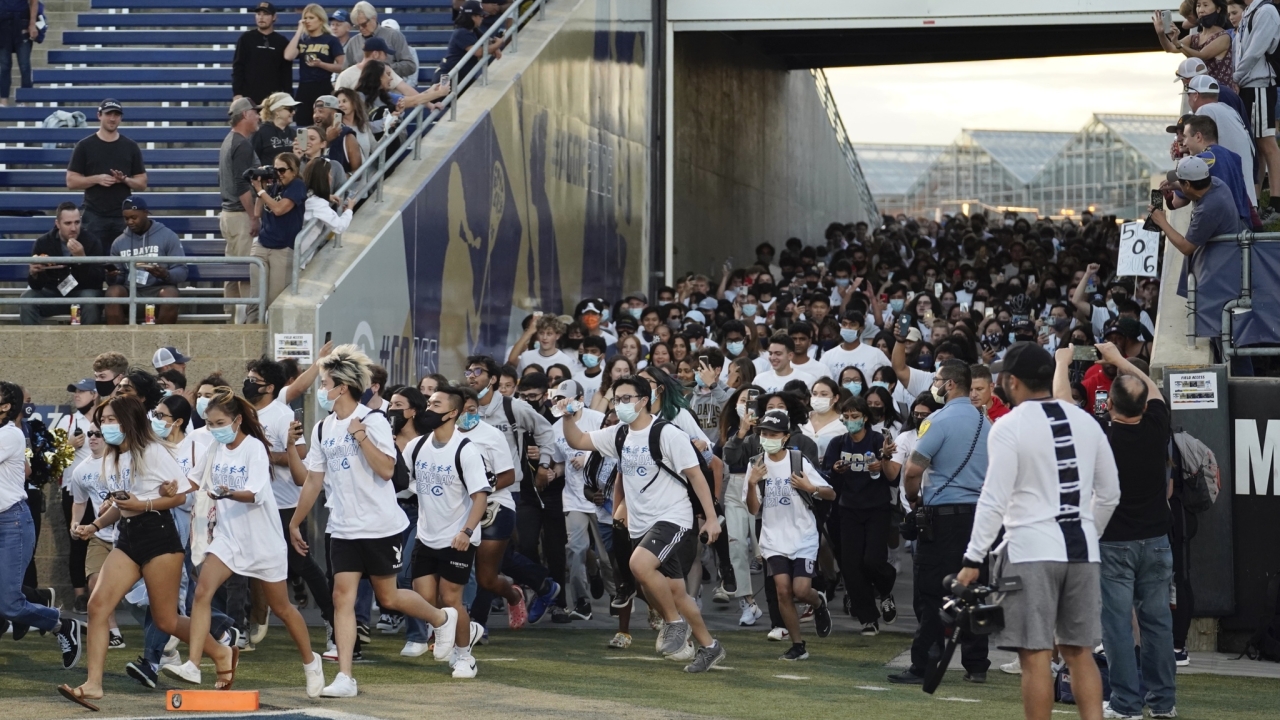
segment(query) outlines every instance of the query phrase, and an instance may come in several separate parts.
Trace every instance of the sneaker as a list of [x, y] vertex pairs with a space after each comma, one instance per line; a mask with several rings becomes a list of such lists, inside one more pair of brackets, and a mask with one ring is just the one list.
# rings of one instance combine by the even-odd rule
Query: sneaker
[[763, 563], [761, 559], [757, 557], [752, 559], [750, 563], [749, 571], [752, 575], [761, 574], [763, 573]]
[[664, 625], [664, 622], [661, 616], [654, 607], [648, 607], [648, 621], [650, 628], [660, 632]]
[[294, 603], [298, 609], [307, 609], [309, 600], [307, 593], [305, 582], [301, 577], [296, 577], [291, 580], [290, 585], [294, 599]]
[[404, 657], [419, 657], [427, 652], [430, 648], [429, 643], [407, 641], [399, 654]]
[[893, 624], [896, 620], [898, 614], [894, 597], [892, 593], [879, 599], [879, 607], [883, 621], [887, 624]]
[[684, 647], [679, 652], [664, 656], [669, 660], [677, 662], [687, 662], [696, 658], [697, 648], [691, 637], [686, 642]]
[[722, 585], [718, 585], [714, 591], [713, 596], [713, 602], [720, 604], [729, 604], [732, 598], [729, 594]]
[[985, 684], [987, 679], [987, 672], [966, 672], [963, 676], [963, 680], [975, 684]]
[[814, 610], [813, 606], [807, 604], [803, 604], [803, 612], [800, 611], [800, 605], [796, 606], [799, 613], [799, 621], [801, 622], [812, 621], [814, 616]]
[[689, 639], [690, 629], [687, 622], [680, 620], [665, 625], [660, 638], [661, 646], [658, 651], [664, 655], [676, 654], [684, 649]]
[[817, 592], [822, 602], [814, 611], [815, 630], [819, 638], [827, 637], [831, 634], [832, 628], [832, 619], [825, 594], [821, 592]]
[[324, 675], [321, 657], [313, 653], [313, 660], [309, 663], [304, 665], [304, 672], [307, 696], [312, 698], [319, 697], [324, 688]]
[[469, 627], [469, 641], [465, 654], [470, 655], [476, 645], [480, 644], [482, 638], [486, 632], [484, 626], [477, 622], [471, 621]]
[[109, 644], [108, 646], [110, 650], [123, 649], [127, 647], [122, 635], [118, 629], [112, 629], [109, 634]]
[[1000, 670], [1005, 673], [1013, 675], [1020, 675], [1022, 672], [1019, 659], [1015, 658], [1012, 662], [1000, 665]]
[[56, 599], [56, 593], [54, 588], [51, 587], [47, 588], [38, 588], [35, 592], [40, 601], [40, 603], [47, 607], [54, 608]]
[[617, 594], [611, 598], [610, 606], [615, 609], [620, 609], [632, 607], [634, 596], [634, 591], [621, 588], [617, 588]]
[[330, 662], [338, 662], [339, 658], [338, 649], [337, 651], [336, 645], [330, 644], [322, 655], [322, 660]]
[[553, 580], [548, 579], [546, 584], [549, 586], [547, 592], [537, 595], [528, 604], [528, 624], [535, 624], [554, 606], [554, 602], [560, 593], [561, 585]]
[[167, 666], [172, 665], [182, 665], [181, 655], [176, 650], [166, 651], [162, 656], [159, 663], [159, 668], [162, 669]]
[[924, 680], [923, 676], [918, 675], [910, 668], [899, 673], [888, 675], [889, 682], [893, 684], [908, 684], [919, 685], [923, 684]]
[[525, 626], [528, 621], [528, 613], [523, 591], [517, 589], [520, 595], [520, 601], [514, 604], [508, 604], [509, 628], [513, 630], [517, 630]]
[[598, 571], [597, 573], [589, 577], [589, 588], [592, 599], [600, 599], [603, 597], [605, 589], [603, 579], [600, 573]]
[[453, 665], [452, 677], [459, 679], [471, 679], [476, 677], [477, 673], [477, 664], [475, 659], [468, 651], [460, 656]]
[[73, 605], [73, 613], [80, 615], [87, 615], [88, 594], [76, 596]]
[[395, 623], [396, 617], [390, 614], [382, 613], [376, 625], [376, 629], [383, 634], [392, 634], [395, 630], [396, 625]]
[[238, 629], [233, 628], [230, 632], [232, 633], [234, 646], [238, 648], [244, 652], [249, 643], [248, 636]]
[[250, 627], [249, 638], [250, 643], [255, 645], [261, 643], [266, 636], [269, 626], [270, 611], [269, 608], [262, 624], [255, 623], [251, 623]]
[[164, 648], [164, 653], [167, 654], [175, 652], [180, 641], [179, 637], [171, 636]]
[[620, 649], [626, 649], [630, 647], [632, 642], [632, 638], [630, 634], [621, 632], [617, 632], [613, 638], [609, 642], [607, 646]]
[[1121, 713], [1112, 709], [1108, 700], [1103, 705], [1103, 717], [1108, 719], [1127, 720], [1143, 720], [1143, 716], [1141, 712], [1133, 715]]
[[552, 605], [549, 613], [552, 619], [552, 622], [556, 624], [566, 624], [571, 622], [571, 618], [569, 614], [564, 608], [557, 605]]
[[137, 659], [126, 664], [125, 669], [127, 675], [136, 680], [146, 688], [153, 689], [156, 687], [157, 677], [157, 673], [150, 663], [140, 656]]
[[168, 665], [162, 666], [161, 671], [170, 676], [191, 684], [199, 685], [202, 681], [202, 676], [201, 669], [190, 660], [180, 665]]
[[862, 624], [861, 633], [864, 636], [874, 636], [879, 634], [878, 620]]
[[339, 672], [331, 685], [324, 687], [320, 694], [321, 697], [336, 698], [357, 697], [357, 684], [355, 680], [343, 673]]
[[82, 647], [80, 634], [81, 630], [81, 624], [79, 620], [63, 618], [58, 629], [55, 633], [61, 650], [64, 669], [70, 669], [76, 666], [81, 656]]
[[573, 611], [569, 614], [572, 618], [586, 621], [592, 619], [592, 607], [590, 602], [585, 598], [579, 598], [576, 602]]
[[709, 671], [725, 658], [726, 652], [722, 644], [715, 640], [712, 645], [698, 649], [692, 662], [685, 666], [684, 670], [688, 673], [700, 673]]
[[1174, 649], [1176, 667], [1185, 667], [1190, 665], [1189, 652], [1185, 649]]
[[741, 611], [742, 611], [739, 621], [739, 626], [754, 626], [758, 619], [762, 617], [763, 613], [757, 604], [744, 598], [739, 601]]
[[439, 661], [447, 659], [455, 646], [455, 639], [458, 619], [458, 613], [456, 609], [451, 607], [447, 607], [442, 609], [446, 616], [446, 622], [436, 629], [435, 636], [436, 641], [433, 650], [434, 658]]
[[1168, 711], [1162, 712], [1151, 711], [1151, 718], [1156, 719], [1169, 719], [1179, 717], [1175, 706]]
[[363, 623], [357, 623], [357, 638], [358, 642], [367, 644], [371, 643], [371, 637], [368, 625]]
[[785, 653], [778, 658], [787, 661], [796, 661], [808, 659], [809, 655], [807, 651], [805, 641], [797, 643], [793, 643], [790, 649]]
[[767, 635], [767, 639], [770, 641], [781, 641], [789, 638], [789, 631], [785, 628], [778, 627], [770, 630]]

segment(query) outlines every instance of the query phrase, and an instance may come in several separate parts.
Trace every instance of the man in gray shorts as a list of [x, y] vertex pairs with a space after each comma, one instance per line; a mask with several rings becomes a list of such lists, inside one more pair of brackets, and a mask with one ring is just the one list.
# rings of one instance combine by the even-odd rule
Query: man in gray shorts
[[966, 585], [973, 583], [1002, 525], [1007, 534], [995, 553], [991, 578], [1020, 578], [1021, 587], [1002, 596], [1006, 627], [996, 637], [997, 647], [1017, 650], [1022, 670], [1022, 690], [1025, 716], [1030, 720], [1050, 720], [1053, 704], [1053, 679], [1049, 667], [1055, 645], [1070, 668], [1073, 690], [1081, 720], [1101, 720], [1103, 713], [1101, 680], [1091, 650], [1101, 639], [1099, 539], [1120, 499], [1118, 475], [1111, 448], [1097, 421], [1071, 403], [1054, 399], [1050, 393], [1055, 365], [1049, 353], [1033, 342], [1017, 342], [1006, 354], [1000, 381], [1016, 408], [992, 428], [988, 442], [988, 471], [978, 503], [972, 532], [958, 581]]

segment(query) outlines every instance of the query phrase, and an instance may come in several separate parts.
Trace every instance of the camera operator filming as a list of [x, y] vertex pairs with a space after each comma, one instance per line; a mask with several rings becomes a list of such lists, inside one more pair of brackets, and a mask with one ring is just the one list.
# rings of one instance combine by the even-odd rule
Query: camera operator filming
[[1095, 420], [1073, 404], [1053, 398], [1050, 393], [1055, 367], [1052, 357], [1035, 343], [1021, 342], [1012, 346], [1005, 356], [1000, 381], [1015, 408], [991, 430], [988, 444], [989, 464], [958, 583], [967, 587], [977, 581], [989, 548], [1003, 525], [1006, 537], [997, 549], [992, 574], [1003, 587], [1018, 586], [1002, 598], [1005, 626], [996, 636], [997, 647], [1017, 650], [1022, 670], [1021, 681], [1025, 718], [1050, 720], [1053, 704], [1053, 677], [1049, 667], [1055, 644], [1070, 669], [1078, 710], [1082, 720], [1100, 720], [1103, 716], [1101, 679], [1091, 651], [1102, 638], [1099, 539], [1120, 500], [1116, 462], [1106, 437]]
[[[272, 166], [252, 168], [244, 173], [258, 198], [253, 213], [255, 218], [261, 218], [261, 232], [253, 243], [250, 256], [261, 258], [266, 265], [266, 279], [260, 277], [260, 272], [252, 266], [250, 270], [250, 294], [256, 296], [264, 280], [266, 284], [266, 303], [268, 307], [288, 284], [291, 276], [295, 243], [303, 224], [307, 191], [299, 175], [299, 158], [291, 152], [276, 154]], [[265, 322], [267, 318], [258, 318], [257, 305], [249, 305], [245, 319], [249, 323]]]

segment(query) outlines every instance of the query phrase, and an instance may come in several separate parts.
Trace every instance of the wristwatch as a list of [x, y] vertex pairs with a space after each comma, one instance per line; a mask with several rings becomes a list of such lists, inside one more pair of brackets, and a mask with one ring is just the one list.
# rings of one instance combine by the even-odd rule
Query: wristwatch
[[460, 532], [469, 536], [473, 533], [473, 529], [468, 527], [463, 529]]

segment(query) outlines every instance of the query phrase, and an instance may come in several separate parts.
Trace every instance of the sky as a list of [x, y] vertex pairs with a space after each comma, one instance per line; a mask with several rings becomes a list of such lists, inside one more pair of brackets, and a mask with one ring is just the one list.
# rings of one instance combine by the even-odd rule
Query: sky
[[845, 125], [853, 143], [950, 144], [962, 129], [1079, 131], [1095, 113], [1178, 114], [1180, 88], [1173, 80], [1180, 57], [1160, 52], [1070, 57], [827, 69], [827, 74]]

